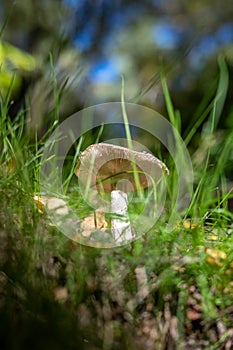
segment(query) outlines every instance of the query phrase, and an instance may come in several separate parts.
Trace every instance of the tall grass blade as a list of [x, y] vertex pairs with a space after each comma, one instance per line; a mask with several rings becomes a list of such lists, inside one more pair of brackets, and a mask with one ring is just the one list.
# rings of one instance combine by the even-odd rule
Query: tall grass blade
[[[125, 90], [125, 84], [123, 74], [122, 77], [122, 82], [121, 99], [122, 111], [124, 124], [126, 135], [128, 146], [129, 150], [133, 150], [133, 146], [131, 134], [128, 119], [125, 104], [125, 100], [124, 96]], [[139, 195], [140, 199], [143, 199], [143, 195], [141, 186], [137, 167], [135, 163], [133, 154], [131, 154], [131, 160], [133, 168], [134, 179], [136, 186], [137, 191]]]

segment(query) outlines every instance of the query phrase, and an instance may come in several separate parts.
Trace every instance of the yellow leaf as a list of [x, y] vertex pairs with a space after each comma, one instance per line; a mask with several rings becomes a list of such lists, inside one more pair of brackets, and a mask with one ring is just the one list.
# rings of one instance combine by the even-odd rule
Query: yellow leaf
[[183, 222], [183, 226], [188, 229], [193, 229], [197, 227], [197, 224], [191, 223], [191, 221], [190, 220], [186, 220]]
[[224, 264], [218, 260], [213, 258], [214, 257], [209, 256], [207, 257], [206, 258], [206, 262], [211, 265], [215, 265], [220, 267], [221, 266]]
[[226, 259], [227, 256], [226, 253], [218, 249], [214, 248], [206, 248], [206, 250], [205, 251], [207, 255], [208, 255], [214, 259], [224, 259], [222, 260]]
[[35, 69], [36, 67], [36, 61], [34, 57], [28, 53], [24, 51], [19, 49], [12, 45], [8, 43], [0, 41], [0, 61], [1, 65], [5, 65], [6, 66], [12, 64], [13, 68], [14, 68], [25, 71], [31, 71]]
[[227, 257], [226, 253], [218, 249], [214, 248], [206, 248], [206, 250], [205, 251], [208, 256], [206, 258], [206, 262], [212, 265], [221, 266], [223, 266], [223, 259], [224, 261]]
[[220, 238], [216, 235], [211, 235], [207, 237], [208, 239], [214, 241], [218, 241], [219, 239]]
[[189, 220], [184, 220], [184, 221], [180, 223], [177, 225], [177, 229], [183, 229], [181, 228], [190, 229], [195, 229], [197, 226], [198, 225], [194, 223]]
[[39, 213], [43, 213], [44, 211], [44, 205], [39, 199], [35, 199], [34, 197], [34, 201], [37, 208], [39, 212]]
[[8, 43], [0, 41], [0, 93], [4, 96], [8, 91], [11, 86], [13, 93], [18, 91], [21, 85], [22, 81], [22, 77], [25, 72], [30, 72], [36, 69], [37, 64], [35, 58], [30, 54], [23, 51]]

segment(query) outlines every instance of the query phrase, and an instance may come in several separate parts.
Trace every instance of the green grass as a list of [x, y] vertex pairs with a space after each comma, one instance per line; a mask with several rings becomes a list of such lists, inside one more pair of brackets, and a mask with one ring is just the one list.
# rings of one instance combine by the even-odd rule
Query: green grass
[[[194, 125], [186, 133], [186, 143], [191, 144], [193, 137], [199, 137], [199, 144], [192, 156], [194, 171], [194, 194], [190, 205], [183, 214], [183, 219], [171, 232], [167, 233], [166, 224], [169, 214], [170, 201], [174, 200], [177, 177], [172, 159], [165, 159], [171, 175], [167, 179], [168, 195], [164, 213], [153, 228], [144, 236], [131, 244], [113, 249], [99, 249], [83, 246], [70, 240], [51, 225], [45, 211], [40, 213], [32, 197], [40, 190], [38, 185], [40, 160], [46, 138], [32, 142], [24, 136], [25, 111], [21, 111], [13, 122], [9, 117], [10, 92], [1, 105], [0, 140], [0, 196], [1, 200], [0, 215], [0, 324], [4, 325], [0, 333], [4, 349], [25, 349], [32, 346], [36, 349], [119, 349], [146, 349], [153, 345], [152, 349], [164, 349], [169, 341], [175, 349], [191, 348], [188, 342], [190, 338], [195, 337], [195, 346], [199, 345], [206, 349], [216, 349], [226, 342], [232, 325], [233, 288], [232, 281], [233, 274], [232, 229], [233, 214], [227, 208], [227, 200], [233, 197], [232, 191], [228, 191], [226, 172], [231, 154], [233, 136], [232, 131], [225, 131], [221, 142], [216, 142], [217, 124], [224, 101], [227, 72], [221, 60], [219, 86], [215, 97], [206, 99], [207, 105], [201, 108]], [[79, 197], [78, 190], [70, 192], [70, 188], [77, 186], [73, 172], [81, 147], [82, 140], [76, 146], [76, 153], [67, 160], [67, 166], [72, 169], [70, 173], [64, 170], [64, 190], [71, 206], [79, 212], [80, 217], [84, 218], [92, 213], [92, 209]], [[174, 108], [165, 80], [161, 78], [170, 121], [180, 133], [182, 127], [179, 114]], [[54, 82], [54, 97], [55, 101], [54, 120], [58, 120], [59, 100]], [[224, 332], [219, 335], [216, 330], [216, 321], [225, 325]], [[197, 127], [205, 121], [202, 135], [196, 135]], [[67, 293], [63, 299], [57, 295], [60, 288]], [[199, 317], [196, 322], [189, 316], [193, 311]], [[46, 134], [51, 134], [56, 127], [57, 121]], [[137, 208], [129, 207], [132, 215]]]

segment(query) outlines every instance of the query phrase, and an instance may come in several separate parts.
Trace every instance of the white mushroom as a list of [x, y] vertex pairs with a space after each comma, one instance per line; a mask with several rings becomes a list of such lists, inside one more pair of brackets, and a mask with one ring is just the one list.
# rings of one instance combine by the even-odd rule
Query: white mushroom
[[113, 215], [111, 222], [111, 231], [116, 242], [122, 242], [134, 238], [127, 212], [128, 204], [127, 193], [141, 189], [145, 189], [158, 181], [164, 172], [168, 173], [168, 170], [164, 163], [149, 153], [136, 151], [123, 147], [105, 143], [100, 143], [91, 145], [80, 155], [75, 172], [82, 184], [87, 185], [90, 187], [95, 186], [98, 191], [103, 191], [111, 194], [111, 211]]

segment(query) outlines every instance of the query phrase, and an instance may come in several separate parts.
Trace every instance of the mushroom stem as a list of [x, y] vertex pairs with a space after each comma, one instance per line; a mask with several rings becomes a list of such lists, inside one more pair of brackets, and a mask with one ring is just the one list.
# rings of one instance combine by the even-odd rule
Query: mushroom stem
[[131, 228], [130, 222], [129, 220], [127, 211], [128, 207], [128, 202], [127, 195], [125, 192], [118, 190], [113, 190], [111, 193], [111, 211], [113, 215], [120, 216], [118, 217], [113, 217], [111, 220], [111, 231], [113, 235], [115, 242], [120, 242], [130, 240], [133, 238], [133, 234]]

